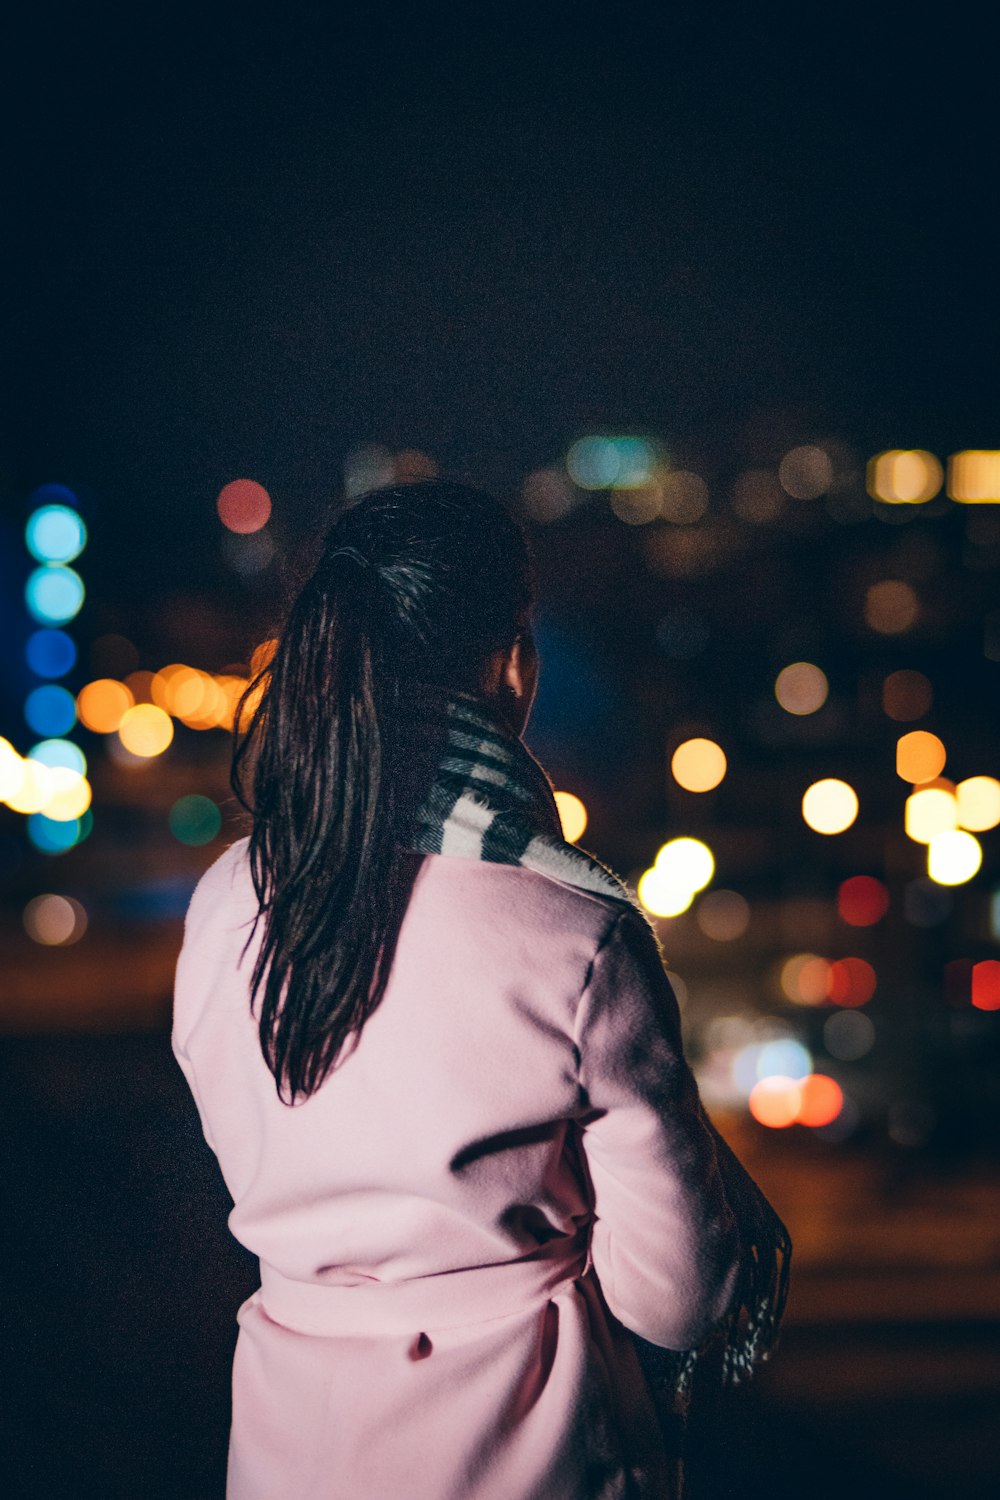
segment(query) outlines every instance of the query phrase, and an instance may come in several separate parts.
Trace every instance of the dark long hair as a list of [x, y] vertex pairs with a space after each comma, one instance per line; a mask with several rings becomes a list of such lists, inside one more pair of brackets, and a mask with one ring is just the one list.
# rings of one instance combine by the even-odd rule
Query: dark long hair
[[[417, 789], [402, 727], [406, 695], [429, 687], [478, 693], [480, 673], [493, 651], [510, 649], [534, 600], [532, 567], [523, 531], [498, 501], [483, 491], [455, 483], [428, 481], [373, 490], [342, 510], [328, 529], [317, 566], [291, 605], [272, 656], [251, 679], [236, 710], [231, 780], [237, 799], [254, 815], [248, 855], [259, 908], [244, 953], [263, 917], [264, 934], [251, 977], [251, 1009], [263, 993], [258, 1018], [261, 1047], [283, 1103], [313, 1094], [382, 998], [413, 864], [403, 856], [407, 826]], [[253, 756], [252, 804], [247, 800], [245, 760]]]

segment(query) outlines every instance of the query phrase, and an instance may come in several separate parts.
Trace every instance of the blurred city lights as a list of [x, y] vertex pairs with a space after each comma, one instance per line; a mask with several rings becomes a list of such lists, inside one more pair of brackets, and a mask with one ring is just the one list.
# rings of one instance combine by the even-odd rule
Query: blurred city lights
[[28, 936], [37, 943], [46, 946], [64, 946], [77, 942], [83, 936], [87, 926], [87, 914], [81, 903], [71, 897], [49, 893], [37, 896], [27, 903], [22, 914], [23, 923]]
[[743, 896], [734, 891], [719, 889], [705, 894], [699, 903], [695, 913], [696, 921], [704, 934], [715, 941], [733, 941], [743, 936], [749, 926], [750, 916], [749, 904]]
[[888, 450], [870, 459], [867, 469], [867, 489], [872, 497], [889, 504], [919, 504], [930, 500], [940, 492], [944, 477], [941, 463], [933, 454], [922, 450]]
[[707, 484], [698, 474], [684, 470], [672, 470], [664, 473], [661, 482], [661, 508], [663, 517], [674, 524], [688, 525], [700, 520], [707, 510], [709, 502], [709, 492]]
[[800, 1100], [796, 1118], [798, 1123], [814, 1128], [830, 1125], [839, 1115], [843, 1105], [843, 1092], [835, 1080], [825, 1075], [814, 1073], [802, 1080]]
[[23, 778], [22, 759], [7, 739], [0, 737], [0, 802], [6, 801], [10, 793], [16, 792], [20, 788]]
[[778, 476], [781, 485], [787, 494], [797, 499], [806, 500], [817, 498], [829, 490], [833, 481], [833, 468], [829, 454], [822, 448], [811, 444], [791, 449], [784, 457], [779, 465]]
[[180, 798], [171, 806], [168, 816], [169, 827], [179, 842], [191, 846], [202, 846], [211, 842], [218, 834], [222, 825], [221, 813], [216, 803], [209, 798], [199, 794], [190, 794]]
[[173, 724], [169, 714], [153, 703], [139, 703], [126, 710], [117, 729], [122, 745], [133, 754], [145, 758], [155, 757], [167, 749], [173, 738]]
[[641, 875], [637, 884], [637, 894], [642, 904], [651, 914], [661, 917], [673, 917], [681, 914], [691, 906], [696, 892], [690, 885], [679, 882], [664, 871], [654, 866]]
[[915, 591], [910, 584], [900, 580], [884, 580], [870, 586], [866, 592], [864, 607], [865, 620], [872, 629], [881, 634], [902, 634], [911, 628], [917, 621], [920, 611], [919, 601]]
[[725, 777], [727, 766], [726, 754], [717, 743], [707, 738], [693, 738], [683, 742], [675, 749], [671, 758], [671, 771], [678, 784], [686, 790], [697, 793], [707, 792], [717, 787]]
[[256, 532], [266, 525], [271, 516], [272, 504], [267, 490], [255, 481], [247, 479], [237, 479], [226, 484], [219, 493], [216, 503], [217, 511], [222, 524], [231, 532], [243, 535]]
[[801, 661], [790, 664], [779, 673], [774, 686], [775, 697], [785, 711], [798, 717], [815, 713], [826, 701], [829, 689], [828, 681], [821, 669], [811, 663]]
[[946, 763], [947, 751], [939, 737], [926, 731], [919, 730], [906, 733], [896, 743], [896, 771], [899, 778], [914, 785], [931, 781], [940, 776]]
[[865, 1005], [872, 999], [877, 986], [877, 977], [873, 966], [865, 960], [857, 957], [844, 957], [830, 963], [827, 978], [827, 998], [837, 1006], [852, 1007]]
[[714, 856], [708, 846], [701, 841], [690, 837], [680, 837], [670, 840], [661, 847], [656, 856], [654, 868], [668, 879], [691, 888], [692, 892], [702, 889], [710, 882], [715, 868]]
[[627, 525], [646, 525], [661, 515], [662, 503], [662, 484], [655, 481], [640, 487], [616, 488], [612, 493], [610, 502], [613, 513]]
[[27, 641], [25, 654], [28, 666], [35, 675], [44, 678], [56, 678], [64, 676], [73, 668], [77, 659], [77, 649], [72, 637], [62, 630], [53, 628], [43, 628], [33, 632]]
[[553, 522], [569, 514], [574, 504], [574, 490], [563, 471], [553, 468], [543, 468], [528, 474], [521, 489], [521, 502], [524, 513], [532, 520], [543, 523]]
[[959, 827], [975, 832], [987, 831], [1000, 824], [1000, 781], [988, 776], [976, 776], [958, 783], [955, 792]]
[[928, 713], [933, 703], [933, 690], [929, 678], [917, 671], [905, 669], [890, 673], [883, 681], [882, 690], [883, 709], [887, 716], [899, 722], [912, 721]]
[[30, 574], [25, 587], [25, 598], [29, 612], [38, 623], [58, 625], [66, 623], [77, 615], [84, 601], [85, 591], [82, 579], [72, 568], [59, 564], [46, 564], [37, 568]]
[[80, 721], [89, 729], [96, 733], [109, 734], [117, 731], [125, 714], [134, 704], [133, 694], [122, 682], [109, 678], [103, 678], [89, 683], [78, 693], [76, 702]]
[[947, 790], [933, 786], [919, 789], [907, 797], [905, 805], [905, 830], [908, 837], [916, 842], [929, 844], [934, 837], [947, 830], [956, 828], [958, 823], [958, 805], [955, 797]]
[[[85, 836], [87, 828], [84, 818], [61, 821], [54, 820], [41, 813], [29, 814], [26, 821], [27, 835], [32, 845], [42, 853], [53, 855], [63, 853], [72, 848]], [[89, 820], [93, 816], [88, 812], [86, 816]]]
[[569, 843], [576, 843], [585, 830], [588, 821], [586, 808], [582, 800], [574, 794], [567, 791], [556, 790], [555, 799], [559, 813], [563, 837]]
[[805, 952], [792, 955], [782, 963], [780, 974], [780, 985], [784, 996], [795, 1004], [814, 1006], [823, 1004], [828, 998], [830, 965], [827, 960], [813, 953]]
[[823, 1027], [824, 1046], [831, 1056], [843, 1061], [856, 1061], [870, 1052], [874, 1044], [876, 1033], [874, 1024], [868, 1015], [859, 1010], [840, 1010], [829, 1016]]
[[808, 826], [818, 833], [832, 835], [841, 833], [853, 824], [858, 814], [859, 807], [857, 795], [847, 783], [835, 778], [826, 778], [811, 785], [804, 794], [802, 801], [802, 815]]
[[798, 1118], [802, 1097], [802, 1087], [799, 1081], [780, 1075], [773, 1075], [759, 1080], [751, 1091], [748, 1101], [749, 1110], [755, 1121], [770, 1128], [785, 1128], [791, 1126]]
[[982, 960], [973, 965], [971, 983], [971, 1003], [975, 1008], [985, 1011], [1000, 1011], [1000, 960]]
[[26, 545], [33, 558], [40, 563], [64, 564], [73, 561], [83, 551], [87, 541], [86, 527], [78, 512], [63, 505], [50, 504], [37, 509], [28, 520], [25, 533]]
[[953, 454], [949, 459], [947, 491], [952, 500], [962, 503], [1000, 503], [1000, 451], [978, 450], [967, 450]]
[[72, 694], [60, 685], [49, 683], [32, 690], [25, 701], [24, 716], [27, 723], [34, 732], [46, 737], [63, 735], [74, 726], [77, 716], [76, 702]]
[[568, 474], [580, 488], [590, 490], [638, 488], [650, 484], [653, 478], [657, 457], [654, 445], [643, 437], [609, 437], [596, 435], [582, 438], [572, 445], [567, 455], [566, 466]]
[[53, 770], [38, 761], [19, 758], [13, 775], [8, 776], [4, 799], [8, 806], [18, 813], [29, 814], [40, 812], [45, 809], [52, 789]]
[[982, 864], [982, 847], [973, 834], [956, 829], [940, 832], [928, 842], [927, 871], [931, 879], [941, 885], [954, 886], [965, 883], [975, 876]]
[[46, 799], [40, 811], [48, 818], [57, 822], [67, 822], [79, 819], [89, 807], [92, 799], [91, 787], [86, 777], [70, 767], [56, 766], [50, 769]]
[[838, 912], [842, 920], [852, 926], [863, 927], [875, 924], [886, 914], [889, 904], [889, 894], [884, 884], [873, 877], [861, 875], [845, 879], [838, 888], [837, 900]]
[[60, 738], [50, 738], [37, 743], [28, 753], [30, 758], [50, 767], [60, 766], [72, 769], [81, 775], [86, 775], [87, 761], [83, 751], [74, 742]]

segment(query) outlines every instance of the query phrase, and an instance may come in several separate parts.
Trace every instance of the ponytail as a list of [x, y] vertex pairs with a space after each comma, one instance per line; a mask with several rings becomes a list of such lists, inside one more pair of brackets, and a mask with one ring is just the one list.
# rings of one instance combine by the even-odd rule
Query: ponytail
[[[425, 681], [467, 687], [491, 650], [509, 646], [517, 631], [517, 617], [531, 603], [527, 556], [520, 530], [493, 499], [465, 487], [431, 482], [373, 492], [343, 513], [330, 530], [320, 563], [292, 605], [272, 657], [249, 682], [236, 711], [231, 781], [240, 803], [254, 814], [248, 857], [259, 909], [243, 951], [244, 956], [263, 918], [264, 932], [250, 979], [251, 1009], [256, 1007], [261, 1048], [283, 1102], [293, 1104], [316, 1091], [381, 1000], [416, 863], [401, 856], [420, 781], [400, 742], [405, 694]], [[255, 751], [252, 809], [246, 795], [244, 761]]]

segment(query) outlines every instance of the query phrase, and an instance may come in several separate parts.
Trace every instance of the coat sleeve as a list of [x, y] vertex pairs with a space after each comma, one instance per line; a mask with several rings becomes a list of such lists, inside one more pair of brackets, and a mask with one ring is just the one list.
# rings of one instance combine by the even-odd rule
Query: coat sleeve
[[725, 1195], [712, 1134], [703, 1112], [697, 1086], [684, 1056], [677, 1001], [664, 970], [655, 936], [639, 913], [626, 910], [615, 919], [597, 950], [578, 1006], [575, 1033], [583, 1108], [579, 1123], [595, 1200], [591, 1255], [608, 1306], [621, 1323], [647, 1341], [672, 1350], [697, 1347], [729, 1309], [738, 1276], [738, 1227]]

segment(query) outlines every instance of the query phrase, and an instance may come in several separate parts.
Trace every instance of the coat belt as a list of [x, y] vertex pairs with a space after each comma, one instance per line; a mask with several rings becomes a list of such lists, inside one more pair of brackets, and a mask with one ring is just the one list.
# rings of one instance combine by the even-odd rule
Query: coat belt
[[260, 1300], [268, 1317], [294, 1331], [329, 1336], [406, 1335], [478, 1324], [542, 1306], [584, 1274], [590, 1265], [589, 1247], [575, 1239], [550, 1242], [538, 1252], [520, 1260], [446, 1272], [394, 1282], [370, 1282], [348, 1286], [292, 1279], [262, 1260]]

